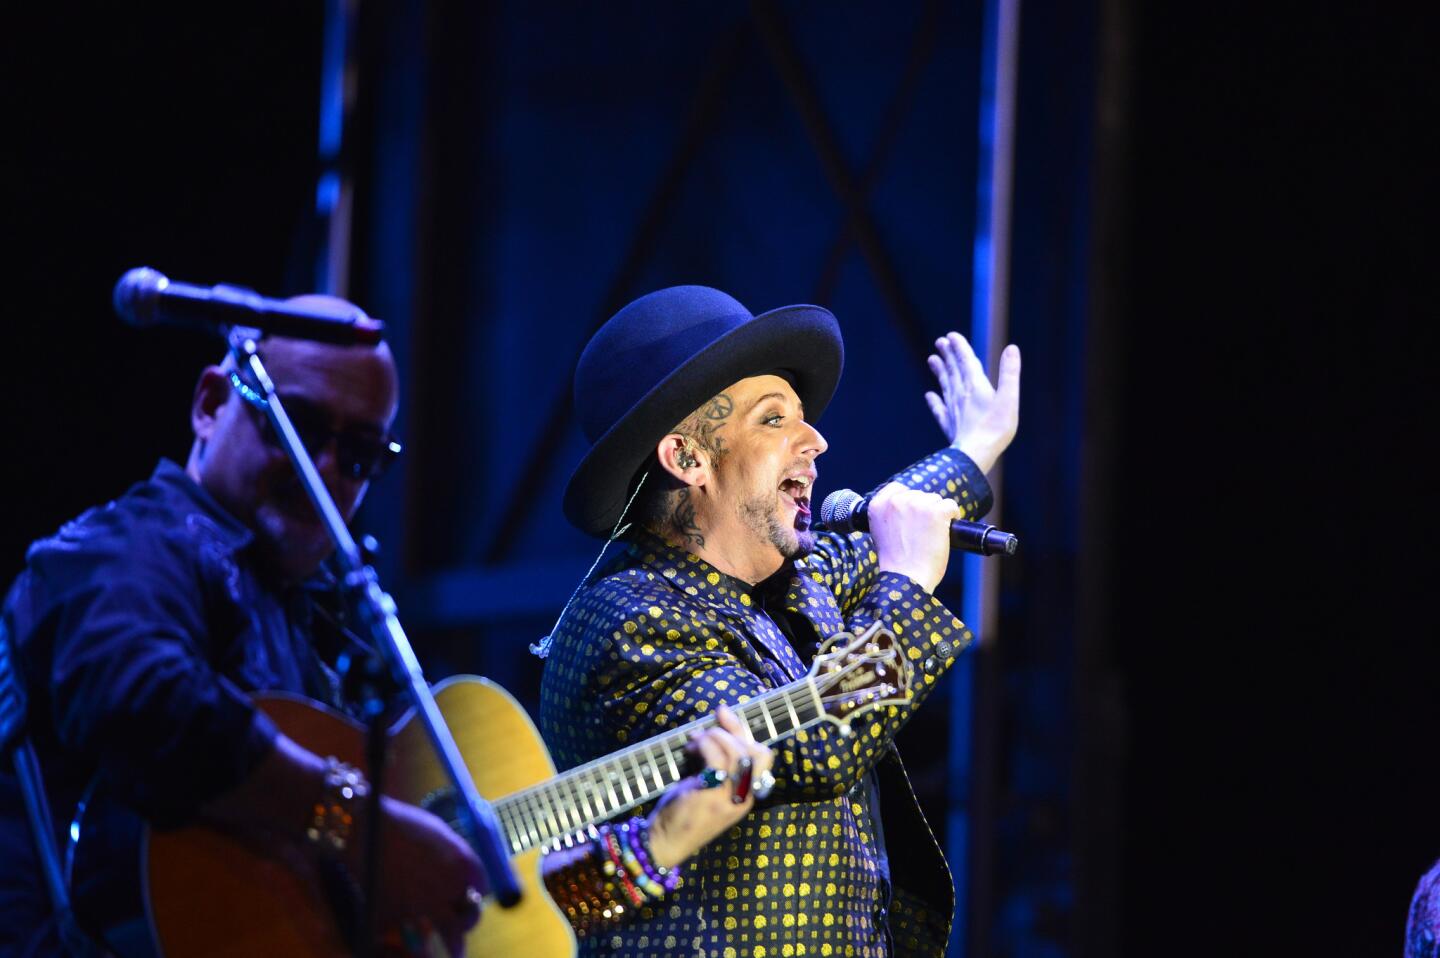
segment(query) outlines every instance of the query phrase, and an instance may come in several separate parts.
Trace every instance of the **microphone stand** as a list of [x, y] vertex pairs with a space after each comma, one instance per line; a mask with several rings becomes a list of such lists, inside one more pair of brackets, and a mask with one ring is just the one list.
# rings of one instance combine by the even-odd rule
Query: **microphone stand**
[[[375, 570], [367, 564], [282, 405], [258, 353], [259, 330], [230, 326], [225, 335], [238, 366], [248, 372], [260, 389], [268, 421], [285, 450], [334, 543], [345, 595], [351, 600], [396, 685], [404, 691], [454, 789], [468, 841], [481, 861], [490, 891], [504, 908], [519, 903], [520, 891], [500, 825], [490, 804], [479, 794], [429, 688], [418, 661], [398, 619], [396, 603], [381, 587]], [[371, 789], [378, 812], [379, 789]], [[375, 887], [368, 876], [361, 887]], [[378, 826], [378, 817], [372, 813], [371, 820]]]

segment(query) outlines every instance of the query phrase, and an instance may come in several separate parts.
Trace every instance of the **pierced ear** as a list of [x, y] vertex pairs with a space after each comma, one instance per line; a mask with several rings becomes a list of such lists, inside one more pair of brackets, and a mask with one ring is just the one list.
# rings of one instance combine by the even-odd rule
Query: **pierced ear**
[[201, 373], [192, 397], [191, 420], [192, 430], [196, 438], [202, 442], [208, 439], [215, 429], [220, 410], [230, 398], [232, 387], [227, 372], [216, 366], [209, 366]]
[[656, 453], [662, 468], [676, 479], [688, 485], [702, 485], [707, 464], [704, 454], [693, 440], [679, 434], [672, 433], [664, 437], [657, 446]]

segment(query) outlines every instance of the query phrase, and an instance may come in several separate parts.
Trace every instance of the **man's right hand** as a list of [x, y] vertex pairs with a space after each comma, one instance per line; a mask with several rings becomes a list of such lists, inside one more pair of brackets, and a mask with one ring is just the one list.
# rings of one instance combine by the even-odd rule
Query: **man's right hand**
[[960, 506], [934, 493], [916, 491], [892, 481], [870, 498], [867, 511], [870, 533], [875, 543], [880, 569], [905, 575], [920, 585], [931, 593], [944, 577], [951, 551], [950, 523], [961, 517]]
[[[482, 865], [467, 843], [438, 817], [415, 806], [384, 796], [381, 801], [381, 833], [379, 927], [387, 933], [407, 926], [428, 940], [434, 931], [454, 956], [462, 954], [464, 934], [479, 918], [479, 905], [471, 889], [484, 893]], [[236, 832], [278, 835], [289, 841], [302, 842], [326, 773], [326, 761], [283, 734], [277, 734], [273, 747], [240, 785], [205, 805], [201, 818]], [[357, 799], [351, 811], [354, 817], [342, 861], [357, 881], [363, 880], [369, 799]]]
[[[386, 796], [382, 798], [380, 877], [378, 884], [380, 928], [392, 930], [407, 926], [428, 940], [433, 932], [453, 956], [464, 955], [464, 934], [479, 920], [479, 893], [484, 891], [483, 869], [475, 853], [461, 837], [434, 814]], [[347, 860], [357, 878], [364, 863], [363, 840], [353, 842]], [[355, 836], [359, 839], [364, 824], [357, 820]]]

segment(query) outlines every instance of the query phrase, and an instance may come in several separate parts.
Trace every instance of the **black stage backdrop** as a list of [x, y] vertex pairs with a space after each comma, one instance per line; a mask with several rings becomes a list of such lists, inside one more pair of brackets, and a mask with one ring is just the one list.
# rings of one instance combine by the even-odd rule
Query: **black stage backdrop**
[[[1096, 200], [1128, 211], [1130, 243], [1115, 268], [1123, 312], [1110, 363], [1119, 368], [1114, 534], [1108, 542], [1115, 641], [1127, 707], [1118, 912], [1124, 954], [1398, 954], [1412, 882], [1440, 853], [1436, 736], [1440, 648], [1432, 607], [1434, 391], [1433, 209], [1422, 202], [1437, 163], [1426, 137], [1437, 110], [1432, 35], [1408, 15], [1350, 7], [1228, 5], [1128, 8], [1134, 52], [1129, 171], [1118, 194]], [[320, 12], [313, 5], [269, 3], [229, 18], [210, 5], [57, 7], [29, 4], [8, 13], [4, 40], [6, 296], [4, 508], [0, 510], [0, 576], [18, 571], [26, 542], [147, 472], [158, 451], [181, 458], [188, 444], [183, 404], [197, 364], [219, 351], [206, 341], [134, 334], [105, 318], [111, 285], [141, 247], [178, 278], [286, 290], [288, 249], [310, 206], [315, 170], [293, 158], [314, 155]], [[1054, 954], [1096, 953], [1062, 930]]]
[[1440, 635], [1433, 612], [1435, 329], [1433, 207], [1426, 201], [1437, 161], [1424, 130], [1437, 107], [1432, 35], [1418, 17], [1354, 5], [1224, 4], [1185, 9], [1155, 4], [1138, 11], [1129, 317], [1115, 581], [1121, 592], [1116, 621], [1132, 709], [1125, 881], [1126, 954], [1398, 955], [1413, 882], [1440, 853], [1435, 740], [1440, 688]]
[[188, 396], [200, 365], [220, 359], [225, 345], [201, 336], [128, 329], [110, 311], [111, 288], [125, 268], [154, 264], [179, 281], [238, 283], [274, 294], [286, 288], [290, 245], [314, 202], [321, 12], [317, 5], [272, 3], [222, 11], [198, 4], [89, 5], [82, 11], [28, 3], [11, 11], [4, 38], [5, 149], [0, 157], [7, 238], [5, 388], [6, 502], [0, 527], [4, 545], [0, 566], [7, 582], [22, 562], [24, 545], [83, 508], [112, 497], [148, 474], [160, 454], [183, 461], [189, 449]]

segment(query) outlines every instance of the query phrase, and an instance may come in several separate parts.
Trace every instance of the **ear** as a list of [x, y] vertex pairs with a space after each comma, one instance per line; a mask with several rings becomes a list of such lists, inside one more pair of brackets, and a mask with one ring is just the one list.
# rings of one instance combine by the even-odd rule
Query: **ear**
[[232, 389], [228, 373], [217, 366], [209, 366], [201, 373], [192, 398], [191, 418], [192, 430], [197, 440], [206, 442], [215, 431], [221, 409], [231, 397]]
[[703, 486], [708, 479], [709, 462], [705, 452], [701, 450], [696, 442], [678, 433], [671, 433], [662, 438], [656, 448], [657, 459], [664, 470], [681, 483], [692, 486]]

